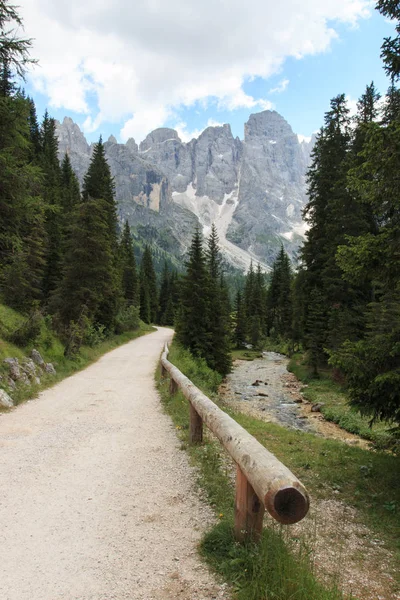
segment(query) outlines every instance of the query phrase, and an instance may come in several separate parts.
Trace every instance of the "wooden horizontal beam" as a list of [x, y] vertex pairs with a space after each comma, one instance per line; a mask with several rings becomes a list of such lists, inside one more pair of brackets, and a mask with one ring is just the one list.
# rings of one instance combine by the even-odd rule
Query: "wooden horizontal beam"
[[194, 410], [219, 440], [239, 467], [264, 507], [274, 519], [283, 524], [290, 524], [298, 522], [305, 517], [309, 508], [309, 496], [304, 486], [291, 471], [232, 418], [223, 411], [204, 394], [184, 375], [173, 365], [168, 360], [168, 347], [166, 346], [161, 359], [161, 364], [177, 384], [191, 404]]

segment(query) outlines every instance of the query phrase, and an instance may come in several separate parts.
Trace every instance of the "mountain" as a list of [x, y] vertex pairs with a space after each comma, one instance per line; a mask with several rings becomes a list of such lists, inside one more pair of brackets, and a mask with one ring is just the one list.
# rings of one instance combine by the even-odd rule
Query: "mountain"
[[[300, 216], [306, 200], [305, 177], [314, 140], [309, 143], [300, 141], [284, 118], [274, 111], [265, 111], [251, 115], [245, 126], [244, 141], [234, 138], [229, 125], [209, 127], [196, 139], [184, 144], [174, 129], [160, 128], [153, 131], [138, 145], [131, 137], [126, 144], [119, 144], [112, 135], [105, 144], [106, 156], [115, 180], [120, 220], [128, 219], [135, 233], [146, 238], [162, 249], [180, 258], [185, 254], [196, 225], [200, 224], [205, 234], [209, 232], [212, 222], [216, 224], [225, 258], [234, 266], [242, 269], [248, 267], [251, 260], [260, 263], [267, 271], [282, 243], [293, 258], [306, 230]], [[74, 169], [81, 182], [87, 169], [92, 150], [78, 126], [67, 116], [62, 123], [57, 123], [60, 158], [68, 151]]]

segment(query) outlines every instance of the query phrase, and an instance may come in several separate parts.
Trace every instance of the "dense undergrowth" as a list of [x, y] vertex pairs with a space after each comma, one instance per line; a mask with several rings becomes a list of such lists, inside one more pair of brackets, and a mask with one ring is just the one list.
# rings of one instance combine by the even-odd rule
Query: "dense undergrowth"
[[15, 332], [20, 330], [26, 322], [26, 318], [16, 311], [0, 303], [0, 375], [7, 375], [7, 369], [3, 363], [4, 358], [14, 357], [20, 360], [29, 355], [33, 348], [38, 350], [46, 362], [52, 363], [56, 369], [57, 375], [42, 374], [40, 385], [34, 384], [29, 386], [19, 385], [15, 390], [9, 391], [14, 403], [18, 404], [27, 399], [35, 396], [39, 391], [51, 386], [77, 371], [84, 368], [112, 349], [153, 330], [151, 326], [140, 323], [137, 329], [108, 337], [101, 340], [91, 346], [83, 345], [75, 356], [67, 358], [64, 354], [65, 347], [51, 327], [51, 320], [47, 318], [42, 318], [39, 323], [38, 329], [24, 345], [17, 345], [11, 341], [15, 336]]
[[313, 377], [311, 370], [306, 364], [303, 353], [296, 353], [291, 357], [288, 368], [298, 379], [306, 385], [302, 391], [305, 399], [313, 403], [320, 402], [324, 404], [321, 411], [326, 419], [335, 423], [345, 430], [372, 442], [377, 449], [388, 449], [395, 452], [400, 450], [400, 440], [394, 429], [386, 422], [376, 422], [371, 425], [369, 419], [350, 407], [348, 401], [347, 396], [340, 382], [334, 381], [332, 369], [320, 369], [318, 378]]
[[[313, 574], [312, 550], [305, 541], [292, 537], [289, 528], [272, 524], [265, 528], [259, 545], [237, 543], [233, 537], [234, 491], [230, 468], [219, 443], [207, 436], [202, 445], [193, 446], [188, 443], [189, 414], [187, 401], [180, 392], [170, 396], [168, 380], [157, 375], [160, 390], [166, 412], [171, 416], [182, 440], [182, 448], [188, 451], [193, 462], [198, 469], [198, 480], [216, 514], [218, 522], [202, 541], [201, 551], [205, 558], [231, 585], [238, 600], [338, 600], [345, 598], [333, 580], [330, 586], [322, 585]], [[217, 392], [221, 377], [207, 367], [204, 361], [195, 359], [187, 352], [174, 343], [168, 359], [210, 397], [217, 401]], [[279, 435], [289, 433], [277, 426], [272, 427], [268, 424], [227, 411], [254, 435], [261, 432], [274, 437], [277, 447], [294, 447], [288, 440]], [[304, 465], [305, 461], [303, 456], [303, 466], [306, 471], [311, 470]], [[262, 435], [258, 435], [261, 442], [266, 441]], [[292, 464], [288, 464], [301, 477]]]

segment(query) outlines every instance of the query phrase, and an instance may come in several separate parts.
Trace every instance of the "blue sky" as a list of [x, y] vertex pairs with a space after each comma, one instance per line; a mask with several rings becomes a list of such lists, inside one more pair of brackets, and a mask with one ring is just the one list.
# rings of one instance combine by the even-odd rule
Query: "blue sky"
[[[201, 9], [191, 0], [170, 0], [168, 13], [163, 13], [163, 5], [156, 0], [147, 0], [132, 7], [121, 0], [103, 0], [101, 4], [87, 0], [84, 10], [77, 0], [50, 4], [44, 0], [22, 0], [20, 12], [25, 22], [26, 35], [36, 37], [32, 55], [39, 57], [40, 65], [28, 78], [27, 92], [35, 98], [39, 115], [47, 107], [51, 115], [60, 120], [66, 115], [70, 116], [83, 128], [88, 139], [94, 141], [102, 134], [105, 139], [112, 134], [122, 141], [133, 135], [138, 142], [153, 128], [160, 126], [175, 127], [186, 140], [197, 134], [209, 124], [231, 123], [233, 134], [243, 138], [243, 126], [251, 113], [270, 107], [283, 115], [296, 133], [309, 136], [320, 128], [331, 97], [341, 93], [348, 95], [351, 108], [372, 79], [382, 94], [388, 86], [379, 55], [383, 38], [392, 34], [394, 27], [362, 0], [342, 0], [338, 3], [325, 0], [322, 8], [320, 0], [281, 0], [281, 10], [268, 0], [249, 0], [255, 17], [243, 12], [244, 3], [233, 0], [204, 0]], [[232, 2], [231, 21], [226, 11], [227, 2]], [[118, 12], [124, 17], [118, 20], [111, 8]]]

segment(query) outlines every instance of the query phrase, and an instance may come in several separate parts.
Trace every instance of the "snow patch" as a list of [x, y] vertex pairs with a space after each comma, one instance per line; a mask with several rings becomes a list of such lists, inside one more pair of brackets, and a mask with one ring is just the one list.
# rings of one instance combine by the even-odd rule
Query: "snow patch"
[[293, 236], [293, 231], [289, 232], [286, 232], [281, 234], [281, 236], [285, 238], [290, 241], [292, 240]]
[[308, 224], [304, 222], [299, 223], [295, 224], [294, 224], [292, 229], [294, 233], [295, 233], [301, 236], [301, 237], [305, 237], [305, 235], [309, 228]]
[[260, 263], [261, 268], [268, 273], [271, 270], [269, 266], [261, 262], [252, 252], [243, 250], [231, 242], [226, 237], [227, 231], [239, 202], [238, 197], [238, 190], [236, 187], [231, 193], [225, 193], [222, 203], [219, 204], [207, 196], [196, 196], [196, 190], [191, 182], [187, 187], [186, 191], [182, 193], [176, 192], [172, 193], [173, 201], [194, 213], [198, 218], [203, 230], [203, 235], [207, 237], [210, 233], [212, 224], [215, 224], [218, 234], [221, 251], [230, 263], [239, 268], [247, 271], [251, 262]]
[[287, 207], [286, 212], [286, 213], [288, 217], [292, 217], [294, 213], [294, 206], [295, 205], [291, 204]]
[[273, 145], [274, 145], [278, 142], [275, 140], [269, 140], [269, 143]]

